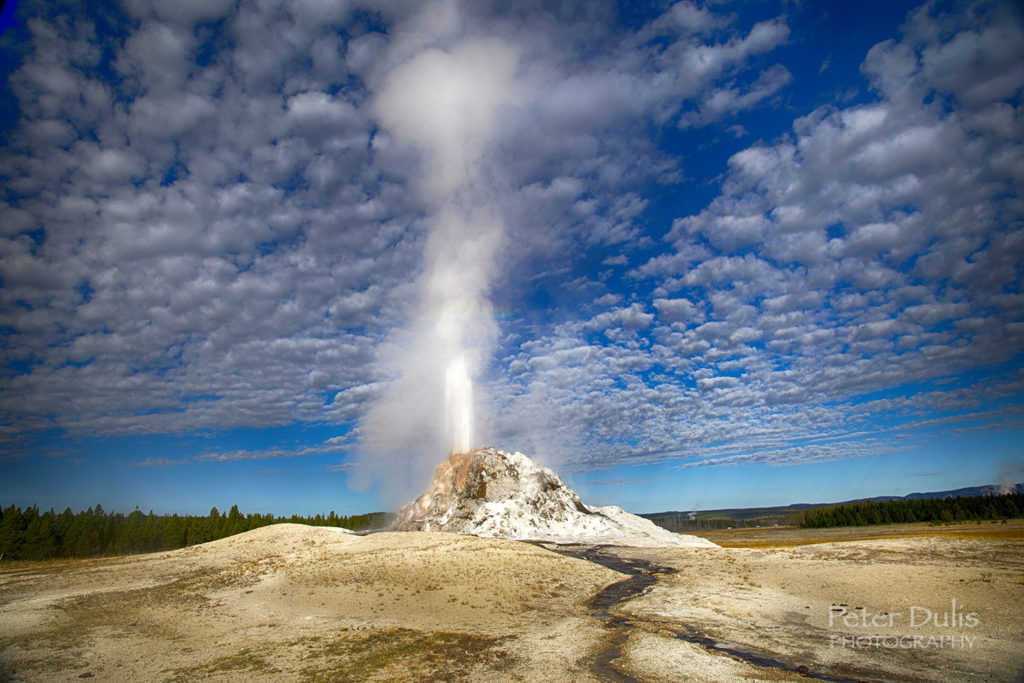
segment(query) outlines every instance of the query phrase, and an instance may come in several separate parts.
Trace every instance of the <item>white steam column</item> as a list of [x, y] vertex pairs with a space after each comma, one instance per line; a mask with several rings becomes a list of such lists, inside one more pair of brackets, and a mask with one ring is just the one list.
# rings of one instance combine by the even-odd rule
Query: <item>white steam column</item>
[[[428, 212], [427, 232], [412, 319], [404, 329], [395, 329], [379, 356], [383, 374], [393, 378], [380, 388], [360, 421], [360, 447], [378, 466], [361, 469], [368, 477], [385, 476], [389, 491], [396, 489], [395, 470], [410, 478], [409, 485], [422, 486], [415, 478], [432, 472], [440, 450], [470, 452], [479, 437], [473, 383], [489, 360], [498, 335], [489, 300], [496, 258], [506, 236], [496, 196], [501, 195], [503, 171], [491, 162], [491, 151], [501, 132], [502, 111], [520, 101], [522, 86], [517, 78], [520, 49], [502, 38], [459, 38], [458, 5], [450, 4], [451, 35], [415, 50], [415, 44], [397, 38], [388, 69], [374, 77], [373, 110], [381, 124], [380, 147], [389, 154], [405, 154], [411, 162], [423, 208]], [[436, 12], [436, 5], [423, 2], [424, 12]]]
[[451, 444], [451, 450], [458, 453], [468, 453], [472, 448], [473, 418], [473, 386], [464, 354], [460, 354], [449, 362], [445, 375], [445, 416], [448, 438]]

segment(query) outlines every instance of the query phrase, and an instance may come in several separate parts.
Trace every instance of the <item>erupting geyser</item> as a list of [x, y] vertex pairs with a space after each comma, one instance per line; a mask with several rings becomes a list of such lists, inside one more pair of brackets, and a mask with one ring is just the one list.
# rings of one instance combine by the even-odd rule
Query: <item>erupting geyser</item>
[[379, 358], [385, 381], [374, 388], [375, 399], [360, 421], [360, 441], [367, 461], [388, 462], [389, 467], [366, 468], [364, 478], [377, 478], [373, 471], [386, 472], [390, 492], [406, 483], [394, 481], [394, 470], [412, 481], [427, 474], [437, 450], [468, 452], [480, 437], [475, 431], [473, 381], [486, 366], [498, 335], [488, 299], [497, 269], [494, 262], [506, 239], [498, 197], [503, 184], [503, 168], [491, 163], [492, 146], [500, 139], [502, 113], [517, 101], [519, 49], [502, 38], [455, 39], [448, 45], [425, 45], [421, 50], [391, 55], [392, 66], [378, 82], [372, 108], [381, 122], [380, 148], [390, 154], [407, 154], [425, 214], [426, 238], [423, 243], [423, 267], [414, 290], [419, 300], [409, 307], [409, 326], [395, 330]]
[[445, 413], [448, 437], [454, 452], [467, 452], [472, 448], [473, 425], [473, 391], [472, 382], [466, 362], [465, 354], [459, 354], [448, 365], [445, 376]]

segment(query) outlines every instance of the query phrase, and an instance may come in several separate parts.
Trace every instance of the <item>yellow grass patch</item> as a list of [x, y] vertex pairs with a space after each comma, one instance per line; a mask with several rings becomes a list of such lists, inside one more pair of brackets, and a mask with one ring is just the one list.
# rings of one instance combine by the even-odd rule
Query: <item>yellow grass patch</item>
[[893, 538], [944, 537], [1024, 542], [1024, 520], [1012, 520], [1006, 524], [986, 522], [980, 525], [971, 523], [937, 526], [924, 523], [900, 525], [884, 525], [857, 527], [839, 527], [820, 529], [806, 529], [795, 527], [751, 528], [716, 530], [690, 533], [706, 538], [725, 548], [759, 548], [788, 547], [845, 541], [879, 540]]

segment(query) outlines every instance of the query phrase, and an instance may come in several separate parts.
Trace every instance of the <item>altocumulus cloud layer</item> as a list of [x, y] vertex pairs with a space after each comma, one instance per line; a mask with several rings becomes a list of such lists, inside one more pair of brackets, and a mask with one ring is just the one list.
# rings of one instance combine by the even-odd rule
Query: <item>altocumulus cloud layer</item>
[[[472, 289], [469, 363], [478, 377], [476, 442], [520, 449], [579, 470], [665, 459], [692, 466], [750, 462], [801, 463], [900, 449], [919, 429], [1021, 429], [1022, 276], [1024, 31], [1008, 3], [913, 9], [887, 39], [859, 54], [860, 74], [825, 104], [795, 105], [792, 16], [745, 17], [683, 2], [632, 18], [605, 3], [206, 2], [18, 3], [23, 24], [2, 39], [15, 64], [7, 82], [19, 112], [4, 134], [0, 253], [3, 443], [8, 459], [33, 453], [38, 434], [157, 434], [308, 423], [337, 425], [339, 437], [298, 449], [228, 450], [195, 456], [223, 460], [353, 453], [370, 410], [409, 415], [394, 382], [431, 355], [415, 344], [420, 329], [437, 330], [429, 291], [440, 251], [456, 244], [450, 282]], [[700, 166], [691, 151], [722, 136], [736, 141], [718, 166]], [[750, 134], [759, 117], [782, 124]]]

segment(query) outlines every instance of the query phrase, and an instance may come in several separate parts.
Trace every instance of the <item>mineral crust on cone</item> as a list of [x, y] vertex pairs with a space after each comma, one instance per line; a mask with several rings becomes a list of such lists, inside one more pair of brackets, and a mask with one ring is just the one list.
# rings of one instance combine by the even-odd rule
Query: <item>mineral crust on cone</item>
[[713, 543], [695, 536], [672, 533], [616, 506], [594, 507], [585, 505], [574, 491], [562, 482], [554, 471], [538, 465], [520, 453], [508, 453], [492, 448], [481, 448], [465, 453], [452, 453], [437, 468], [430, 488], [400, 511], [396, 525], [399, 530], [443, 531], [489, 537], [542, 541], [564, 544], [606, 544], [632, 546], [718, 547]]

